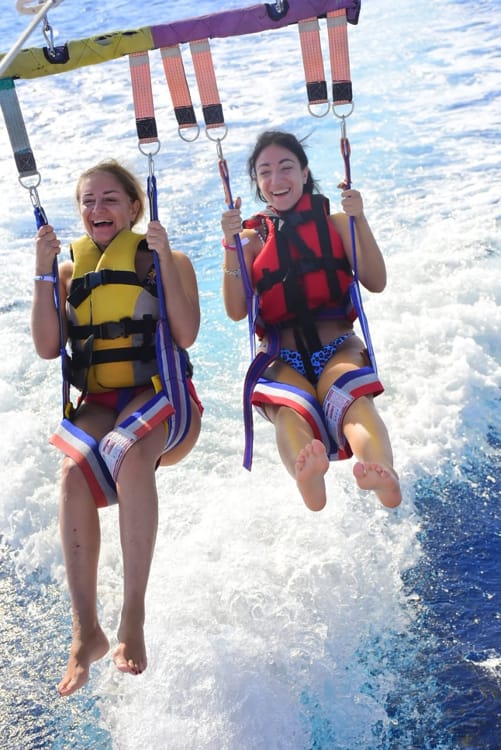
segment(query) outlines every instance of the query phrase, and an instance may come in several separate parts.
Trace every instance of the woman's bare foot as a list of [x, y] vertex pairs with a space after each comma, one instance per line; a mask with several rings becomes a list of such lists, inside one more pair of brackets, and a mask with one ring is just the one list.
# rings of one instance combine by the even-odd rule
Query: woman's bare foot
[[377, 495], [384, 506], [389, 507], [395, 507], [400, 504], [402, 497], [398, 475], [391, 467], [385, 467], [377, 463], [363, 463], [357, 462], [353, 468], [353, 474], [360, 488], [366, 490], [373, 490]]
[[60, 695], [65, 697], [70, 695], [80, 688], [88, 681], [89, 675], [90, 664], [100, 659], [106, 654], [109, 648], [109, 641], [99, 625], [97, 625], [95, 629], [88, 637], [84, 637], [80, 632], [74, 634], [67, 666], [66, 672], [57, 688]]
[[322, 510], [326, 503], [326, 494], [324, 476], [329, 467], [329, 460], [323, 442], [315, 438], [299, 452], [296, 461], [296, 483], [306, 505], [311, 511], [318, 511]]
[[147, 668], [147, 661], [143, 629], [141, 625], [128, 629], [122, 626], [119, 629], [118, 634], [119, 644], [113, 654], [113, 660], [118, 670], [122, 672], [137, 675], [142, 673]]

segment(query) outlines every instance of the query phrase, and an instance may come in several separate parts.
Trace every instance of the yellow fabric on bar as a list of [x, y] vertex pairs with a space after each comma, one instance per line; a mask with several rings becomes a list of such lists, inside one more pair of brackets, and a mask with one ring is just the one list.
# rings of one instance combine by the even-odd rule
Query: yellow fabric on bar
[[68, 61], [64, 63], [52, 63], [48, 61], [42, 49], [32, 48], [21, 50], [8, 68], [3, 73], [2, 78], [35, 78], [64, 72], [81, 67], [106, 62], [133, 53], [154, 49], [154, 43], [150, 27], [144, 27], [136, 30], [124, 32], [115, 32], [81, 40], [69, 42], [67, 46], [69, 57]]

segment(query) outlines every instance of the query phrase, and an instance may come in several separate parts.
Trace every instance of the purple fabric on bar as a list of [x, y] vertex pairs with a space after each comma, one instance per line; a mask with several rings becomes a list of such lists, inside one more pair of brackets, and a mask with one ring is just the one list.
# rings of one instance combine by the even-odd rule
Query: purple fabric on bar
[[[217, 12], [209, 15], [152, 26], [145, 26], [139, 29], [105, 33], [89, 39], [74, 40], [55, 48], [58, 56], [54, 59], [48, 58], [44, 48], [23, 49], [0, 77], [0, 81], [12, 78], [32, 78], [60, 73], [80, 67], [100, 63], [130, 54], [208, 38], [239, 36], [287, 26], [308, 18], [321, 17], [330, 12], [346, 8], [348, 21], [357, 23], [362, 0], [288, 0], [284, 5], [288, 12], [275, 21], [268, 12], [276, 13], [276, 3], [264, 3], [244, 8]], [[100, 53], [100, 46], [106, 47], [107, 55], [103, 57]]]
[[286, 15], [278, 20], [272, 20], [267, 12], [266, 5], [275, 5], [273, 3], [254, 5], [246, 8], [224, 11], [200, 17], [150, 27], [155, 48], [166, 47], [199, 39], [238, 36], [286, 26], [311, 17], [319, 17], [328, 12], [346, 8], [348, 20], [352, 23], [357, 22], [361, 4], [361, 0], [289, 0], [289, 9]]

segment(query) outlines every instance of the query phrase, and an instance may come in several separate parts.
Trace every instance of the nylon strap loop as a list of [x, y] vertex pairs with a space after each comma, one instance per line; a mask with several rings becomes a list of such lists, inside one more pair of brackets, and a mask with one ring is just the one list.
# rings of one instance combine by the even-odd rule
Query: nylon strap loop
[[34, 156], [29, 141], [14, 82], [12, 79], [4, 79], [0, 81], [0, 103], [19, 175], [20, 180], [27, 177], [38, 176], [37, 168]]
[[194, 140], [198, 137], [199, 131], [189, 89], [187, 82], [181, 53], [179, 45], [161, 48], [161, 54], [163, 65], [165, 75], [174, 108], [174, 112], [180, 131], [187, 128], [195, 127], [197, 130]]
[[158, 137], [154, 111], [151, 76], [148, 51], [129, 54], [129, 63], [131, 78], [137, 132], [140, 145], [158, 142]]
[[347, 22], [346, 9], [327, 13], [327, 23], [332, 82], [332, 97], [334, 106], [341, 104], [348, 104], [352, 102], [352, 87], [350, 69], [348, 42]]
[[190, 42], [190, 46], [195, 74], [199, 92], [206, 129], [208, 129], [225, 126], [222, 106], [220, 100], [210, 48], [208, 39], [204, 39]]
[[328, 106], [326, 111], [318, 115], [310, 108], [315, 105], [328, 103], [327, 86], [320, 40], [320, 32], [318, 19], [315, 17], [298, 22], [298, 27], [303, 64], [305, 74], [306, 86], [308, 101], [308, 106], [310, 113], [316, 116], [322, 116], [328, 112], [330, 107]]

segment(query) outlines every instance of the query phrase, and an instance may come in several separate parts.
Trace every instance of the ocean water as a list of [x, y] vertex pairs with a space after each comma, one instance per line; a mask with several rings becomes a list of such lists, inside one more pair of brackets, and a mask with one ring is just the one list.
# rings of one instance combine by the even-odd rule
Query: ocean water
[[[221, 299], [220, 214], [224, 207], [215, 146], [203, 133], [191, 144], [179, 138], [158, 52], [150, 54], [161, 149], [156, 158], [160, 214], [175, 246], [191, 255], [199, 279], [203, 326], [192, 352], [197, 387], [205, 407], [203, 434], [192, 455], [176, 467], [159, 472], [160, 524], [147, 601], [148, 670], [138, 678], [118, 674], [107, 657], [93, 667], [88, 685], [67, 700], [56, 693], [70, 643], [69, 604], [57, 526], [60, 455], [46, 441], [60, 418], [60, 364], [37, 359], [29, 332], [35, 228], [29, 195], [19, 184], [6, 129], [0, 126], [0, 175], [2, 180], [0, 307], [0, 389], [2, 486], [0, 503], [0, 744], [9, 750], [58, 749], [128, 750], [139, 746], [159, 750], [493, 750], [501, 748], [500, 559], [499, 462], [500, 434], [500, 187], [499, 18], [497, 1], [363, 2], [359, 25], [348, 29], [355, 108], [347, 123], [354, 185], [363, 192], [367, 214], [387, 260], [389, 283], [382, 295], [363, 295], [385, 392], [377, 403], [390, 431], [405, 497], [401, 507], [390, 513], [353, 485], [350, 462], [330, 466], [327, 507], [320, 515], [306, 511], [278, 458], [270, 425], [257, 418], [253, 472], [242, 469], [241, 386], [249, 358], [247, 326], [226, 320]], [[89, 164], [113, 155], [147, 178], [147, 160], [138, 152], [127, 59], [123, 59], [57, 76], [18, 82], [17, 89], [41, 177], [40, 198], [65, 247], [81, 230], [72, 195], [77, 177]], [[228, 133], [222, 144], [229, 165], [234, 196], [241, 195], [249, 215], [256, 208], [244, 167], [255, 137], [263, 128], [280, 127], [308, 137], [310, 167], [334, 206], [343, 169], [339, 148], [339, 121], [331, 114], [319, 119], [308, 114], [297, 28], [211, 42]], [[242, 2], [82, 2], [65, 1], [48, 15], [58, 42], [242, 7]], [[102, 512], [103, 535], [99, 587], [100, 618], [113, 638], [119, 613], [122, 581], [116, 507]], [[28, 24], [10, 0], [0, 10], [0, 51], [6, 52]], [[188, 54], [184, 63], [200, 123], [202, 115]], [[36, 31], [27, 46], [42, 46], [44, 37]]]

